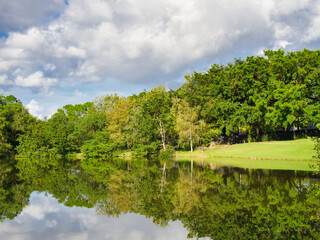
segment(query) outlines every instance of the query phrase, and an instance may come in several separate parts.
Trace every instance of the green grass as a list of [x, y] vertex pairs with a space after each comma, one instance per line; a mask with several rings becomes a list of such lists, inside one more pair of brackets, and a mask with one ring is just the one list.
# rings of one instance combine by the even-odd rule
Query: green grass
[[217, 146], [216, 148], [203, 152], [198, 150], [193, 153], [187, 152], [177, 152], [177, 159], [182, 160], [202, 160], [214, 163], [220, 166], [223, 165], [239, 167], [245, 168], [264, 169], [310, 170], [311, 170], [310, 165], [314, 164], [313, 157], [316, 153], [314, 149], [314, 142], [309, 139], [301, 139], [303, 140], [282, 141], [247, 143], [223, 146]]
[[314, 142], [309, 139], [302, 139], [300, 140], [284, 141], [262, 142], [248, 143], [220, 146], [216, 148], [203, 152], [198, 150], [193, 153], [182, 152], [178, 152], [178, 156], [193, 156], [202, 155], [212, 157], [236, 158], [261, 159], [293, 160], [312, 160], [316, 153], [314, 149]]

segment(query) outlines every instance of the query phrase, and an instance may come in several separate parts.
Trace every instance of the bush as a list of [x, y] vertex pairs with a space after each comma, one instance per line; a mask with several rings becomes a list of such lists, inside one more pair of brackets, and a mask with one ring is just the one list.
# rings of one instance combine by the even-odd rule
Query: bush
[[159, 155], [159, 144], [155, 142], [152, 142], [150, 145], [136, 144], [133, 149], [133, 154], [138, 157], [155, 157]]
[[160, 160], [165, 159], [167, 159], [173, 157], [175, 152], [174, 148], [171, 146], [167, 145], [167, 150], [165, 151], [161, 150], [163, 151], [160, 151], [160, 153], [158, 157]]
[[114, 142], [108, 138], [108, 134], [107, 133], [102, 131], [103, 132], [97, 132], [92, 139], [88, 140], [84, 144], [81, 148], [81, 152], [84, 153], [85, 157], [110, 157], [113, 155], [113, 151], [115, 148]]

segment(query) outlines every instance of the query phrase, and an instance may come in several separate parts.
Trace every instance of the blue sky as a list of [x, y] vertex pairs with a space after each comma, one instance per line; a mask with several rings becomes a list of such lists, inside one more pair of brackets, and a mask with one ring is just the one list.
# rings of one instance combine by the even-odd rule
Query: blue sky
[[295, 51], [307, 48], [312, 50], [319, 49], [320, 41], [320, 1], [312, 0], [199, 0], [73, 0], [69, 1], [61, 0], [0, 0], [0, 93], [5, 95], [12, 94], [19, 98], [32, 114], [40, 118], [48, 116], [64, 105], [82, 103], [106, 94], [116, 93], [126, 96], [163, 84], [169, 88], [175, 89], [183, 83], [185, 75], [197, 71], [206, 71], [213, 63], [225, 63], [231, 61], [236, 57], [261, 54], [265, 49], [284, 49], [288, 51]]

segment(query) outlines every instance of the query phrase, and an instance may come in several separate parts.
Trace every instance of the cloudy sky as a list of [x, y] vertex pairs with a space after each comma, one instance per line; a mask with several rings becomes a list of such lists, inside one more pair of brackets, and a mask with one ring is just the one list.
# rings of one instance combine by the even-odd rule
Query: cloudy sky
[[284, 49], [288, 51], [296, 51], [305, 48], [313, 50], [320, 48], [320, 1], [314, 0], [150, 0], [0, 0], [0, 93], [5, 95], [12, 94], [19, 98], [32, 114], [40, 118], [49, 115], [59, 108], [67, 104], [73, 104], [91, 101], [96, 97], [115, 92], [125, 96], [147, 90], [159, 84], [175, 89], [184, 82], [184, 75], [197, 71], [206, 71], [211, 64], [231, 62], [236, 57], [261, 54], [264, 49]]

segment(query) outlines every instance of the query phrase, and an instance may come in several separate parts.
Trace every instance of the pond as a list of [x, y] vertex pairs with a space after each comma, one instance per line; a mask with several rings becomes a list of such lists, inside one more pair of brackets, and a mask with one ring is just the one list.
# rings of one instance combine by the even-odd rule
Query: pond
[[133, 160], [129, 161], [89, 159], [85, 160], [50, 160], [13, 159], [1, 160], [0, 181], [0, 208], [2, 221], [0, 225], [0, 239], [176, 239], [249, 239], [288, 239], [297, 238], [320, 239], [320, 221], [319, 178], [309, 171], [279, 170], [263, 170], [228, 167], [218, 167], [214, 164], [187, 162], [177, 162], [166, 160]]

